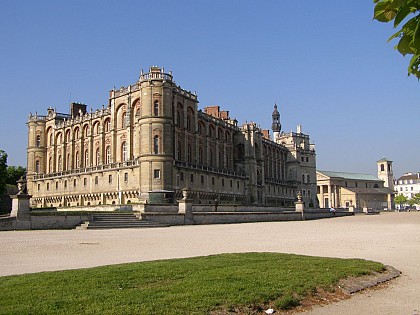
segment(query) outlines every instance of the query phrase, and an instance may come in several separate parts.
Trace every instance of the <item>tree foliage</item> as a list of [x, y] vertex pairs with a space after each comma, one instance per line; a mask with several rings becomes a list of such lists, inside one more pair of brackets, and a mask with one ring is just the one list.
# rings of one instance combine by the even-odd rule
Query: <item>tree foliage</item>
[[407, 197], [406, 197], [402, 194], [400, 194], [396, 196], [394, 200], [396, 204], [399, 204], [401, 206], [407, 202]]
[[0, 150], [0, 198], [4, 193], [6, 189], [7, 177], [7, 153], [2, 150]]
[[406, 21], [397, 32], [390, 37], [388, 41], [399, 38], [399, 43], [394, 47], [403, 55], [412, 55], [408, 69], [408, 74], [413, 75], [420, 79], [420, 0], [373, 0], [376, 4], [374, 10], [374, 19], [375, 19], [381, 22], [387, 22], [394, 21], [394, 28], [398, 28], [404, 21]]
[[7, 169], [7, 184], [14, 185], [16, 185], [16, 182], [23, 176], [25, 176], [26, 172], [26, 168], [25, 168], [21, 166], [8, 166]]

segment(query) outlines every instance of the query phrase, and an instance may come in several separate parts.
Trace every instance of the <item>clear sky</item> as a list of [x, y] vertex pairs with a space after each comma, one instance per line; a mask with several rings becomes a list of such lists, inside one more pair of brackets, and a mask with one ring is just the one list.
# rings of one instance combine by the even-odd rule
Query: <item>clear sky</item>
[[255, 121], [264, 129], [270, 129], [273, 106], [277, 102], [281, 116], [282, 130], [289, 132], [301, 124], [317, 148], [317, 169], [376, 174], [376, 161], [384, 157], [394, 161], [394, 172], [396, 176], [408, 171], [420, 171], [420, 84], [415, 77], [407, 77], [408, 57], [404, 58], [393, 49], [394, 43], [386, 43], [393, 31], [392, 26], [372, 20], [374, 4], [368, 0], [338, 1], [246, 1], [242, 0], [204, 1], [199, 0], [183, 1], [42, 1], [0, 0], [0, 87], [1, 91], [0, 148], [9, 154], [8, 165], [26, 165], [27, 128], [25, 124], [30, 112], [45, 115], [49, 105], [61, 112], [68, 112], [70, 101], [84, 102], [95, 110], [108, 102], [109, 90], [135, 83], [142, 68], [146, 70], [152, 65], [164, 66], [166, 71], [172, 70], [176, 83], [185, 89], [197, 92], [201, 107], [218, 104], [240, 122]]

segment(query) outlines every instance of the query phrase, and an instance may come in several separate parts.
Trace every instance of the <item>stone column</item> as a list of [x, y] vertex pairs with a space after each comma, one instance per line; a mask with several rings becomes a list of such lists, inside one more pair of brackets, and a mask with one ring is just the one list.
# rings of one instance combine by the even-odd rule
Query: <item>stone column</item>
[[320, 187], [320, 206], [321, 208], [325, 208], [324, 192], [324, 185], [321, 184]]

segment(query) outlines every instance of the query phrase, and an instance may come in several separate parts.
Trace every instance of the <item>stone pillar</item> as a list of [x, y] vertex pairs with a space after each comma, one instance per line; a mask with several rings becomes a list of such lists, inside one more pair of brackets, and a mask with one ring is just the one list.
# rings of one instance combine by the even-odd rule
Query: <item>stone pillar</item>
[[[329, 202], [328, 206], [330, 209], [333, 205], [332, 204], [331, 187], [332, 188], [330, 184], [326, 187], [328, 187], [328, 204]], [[324, 206], [325, 208], [325, 205]]]
[[184, 223], [187, 224], [193, 224], [193, 212], [192, 210], [193, 200], [188, 198], [189, 192], [185, 187], [182, 191], [183, 197], [183, 199], [179, 200], [178, 211], [179, 214], [184, 214]]
[[320, 185], [320, 201], [319, 199], [320, 204], [320, 208], [325, 208], [324, 192], [324, 185]]
[[16, 229], [31, 229], [30, 201], [31, 195], [27, 194], [26, 189], [26, 181], [22, 178], [17, 182], [19, 191], [17, 195], [11, 195], [12, 201], [12, 210], [10, 216], [16, 218], [17, 224]]

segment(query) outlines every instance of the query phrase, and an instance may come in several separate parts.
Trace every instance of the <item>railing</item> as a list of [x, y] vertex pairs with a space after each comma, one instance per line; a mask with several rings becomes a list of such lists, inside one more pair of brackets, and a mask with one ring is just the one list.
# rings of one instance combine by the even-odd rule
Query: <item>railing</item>
[[174, 164], [175, 166], [185, 168], [203, 171], [208, 172], [225, 175], [239, 177], [243, 178], [247, 178], [247, 174], [239, 173], [232, 171], [224, 169], [217, 169], [212, 167], [200, 165], [184, 162], [179, 161], [175, 161]]
[[173, 80], [173, 76], [170, 74], [165, 73], [161, 72], [153, 71], [148, 73], [142, 74], [140, 76], [140, 81], [146, 81], [156, 79], [162, 80], [171, 81]]
[[136, 158], [135, 160], [131, 160], [123, 162], [114, 163], [106, 164], [95, 166], [88, 167], [69, 170], [65, 171], [50, 173], [43, 174], [39, 174], [34, 176], [34, 180], [58, 177], [77, 174], [88, 173], [98, 171], [108, 170], [112, 170], [124, 168], [128, 168], [134, 166], [139, 165], [139, 162]]

